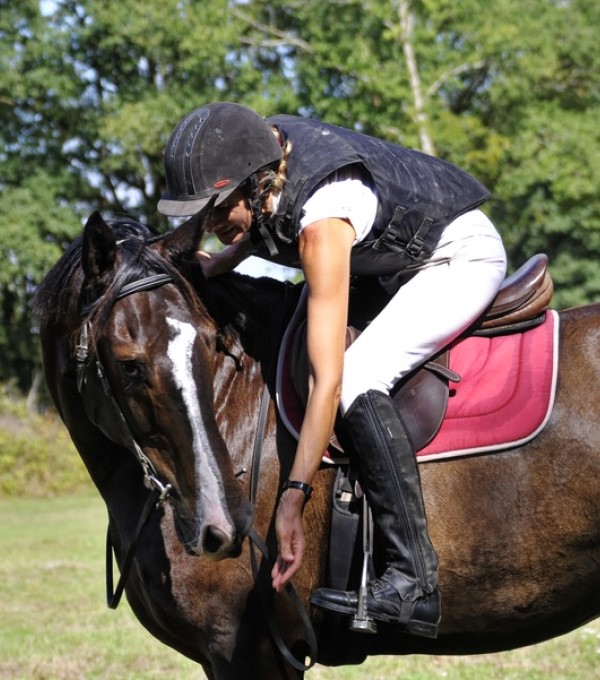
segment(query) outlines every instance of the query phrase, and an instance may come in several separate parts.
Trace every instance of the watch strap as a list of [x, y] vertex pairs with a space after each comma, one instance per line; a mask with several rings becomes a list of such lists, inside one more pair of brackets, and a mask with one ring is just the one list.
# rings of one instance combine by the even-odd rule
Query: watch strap
[[305, 495], [307, 501], [311, 498], [313, 491], [313, 487], [307, 483], [294, 480], [287, 479], [284, 483], [282, 487], [282, 493], [291, 488], [296, 489], [302, 491]]

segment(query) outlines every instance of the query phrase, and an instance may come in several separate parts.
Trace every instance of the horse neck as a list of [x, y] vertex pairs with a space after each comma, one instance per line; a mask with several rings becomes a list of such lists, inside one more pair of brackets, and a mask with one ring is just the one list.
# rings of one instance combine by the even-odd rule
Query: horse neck
[[213, 290], [209, 310], [218, 310], [215, 315], [222, 334], [214, 366], [214, 378], [213, 382], [215, 411], [220, 429], [232, 456], [235, 469], [250, 468], [254, 442], [259, 426], [259, 414], [266, 385], [270, 398], [274, 396], [275, 372], [279, 345], [288, 319], [297, 301], [296, 287], [279, 282], [242, 278], [238, 276], [226, 280], [223, 276]]
[[258, 279], [234, 273], [212, 280], [204, 299], [206, 305], [215, 322], [225, 336], [239, 338], [239, 347], [248, 361], [254, 361], [261, 365], [264, 377], [273, 372], [268, 370], [269, 364], [274, 368], [277, 358], [277, 353], [286, 324], [294, 308], [300, 293], [299, 287], [267, 278]]

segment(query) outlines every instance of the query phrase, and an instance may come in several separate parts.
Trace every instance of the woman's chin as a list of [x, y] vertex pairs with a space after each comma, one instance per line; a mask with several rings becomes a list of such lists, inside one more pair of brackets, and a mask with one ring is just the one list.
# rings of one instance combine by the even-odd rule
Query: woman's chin
[[218, 236], [219, 240], [226, 245], [232, 245], [240, 241], [244, 234], [237, 230], [232, 230]]

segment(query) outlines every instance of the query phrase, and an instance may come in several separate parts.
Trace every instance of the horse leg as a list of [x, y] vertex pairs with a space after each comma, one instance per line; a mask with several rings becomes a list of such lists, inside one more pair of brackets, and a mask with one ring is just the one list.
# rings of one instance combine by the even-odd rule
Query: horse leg
[[211, 656], [211, 674], [207, 674], [210, 680], [300, 680], [304, 679], [304, 673], [293, 668], [287, 664], [275, 648], [271, 640], [263, 638], [259, 643], [256, 652], [258, 658], [255, 663], [250, 661], [246, 655], [229, 660], [217, 655]]

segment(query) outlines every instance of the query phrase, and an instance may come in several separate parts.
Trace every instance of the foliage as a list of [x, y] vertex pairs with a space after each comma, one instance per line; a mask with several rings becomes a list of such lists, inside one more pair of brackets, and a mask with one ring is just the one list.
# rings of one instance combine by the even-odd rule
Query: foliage
[[[505, 237], [511, 263], [515, 268], [536, 252], [548, 252], [557, 286], [556, 305], [583, 304], [600, 298], [600, 268], [595, 267], [600, 231], [600, 134], [597, 121], [600, 110], [600, 55], [595, 44], [596, 27], [600, 24], [600, 5], [592, 1], [503, 0], [494, 4], [493, 12], [487, 0], [424, 0], [420, 2], [349, 0], [322, 3], [315, 0], [256, 0], [248, 6], [260, 18], [247, 26], [251, 42], [263, 55], [263, 63], [276, 64], [275, 55], [285, 54], [284, 70], [294, 63], [294, 99], [287, 90], [279, 104], [410, 146], [419, 146], [423, 125], [437, 154], [473, 172], [491, 188], [494, 197], [488, 210]], [[414, 87], [409, 80], [406, 45], [412, 41], [424, 105], [421, 118], [418, 114]], [[408, 6], [413, 22], [411, 34], [401, 18], [401, 5]]]
[[23, 496], [32, 497], [44, 497], [84, 491], [88, 491], [93, 487], [86, 470], [69, 437], [65, 428], [55, 415], [32, 415], [28, 413], [24, 401], [16, 397], [13, 390], [4, 385], [0, 390], [0, 468], [2, 472], [0, 479], [0, 498]]
[[504, 234], [513, 268], [538, 251], [549, 252], [557, 290], [556, 305], [579, 304], [600, 298], [600, 268], [595, 266], [600, 229], [600, 141], [597, 123], [600, 97], [600, 57], [595, 36], [600, 20], [600, 5], [594, 0], [496, 0], [491, 11], [488, 0], [250, 0], [19, 0], [0, 0], [0, 241], [3, 264], [0, 273], [0, 379], [13, 378], [26, 390], [39, 366], [34, 325], [29, 316], [29, 301], [36, 285], [94, 208], [110, 214], [129, 213], [164, 230], [168, 222], [155, 211], [163, 187], [162, 152], [170, 131], [185, 112], [203, 102], [220, 99], [243, 102], [266, 114], [281, 112], [315, 116], [407, 145], [427, 149], [473, 172], [493, 190], [489, 213]]

